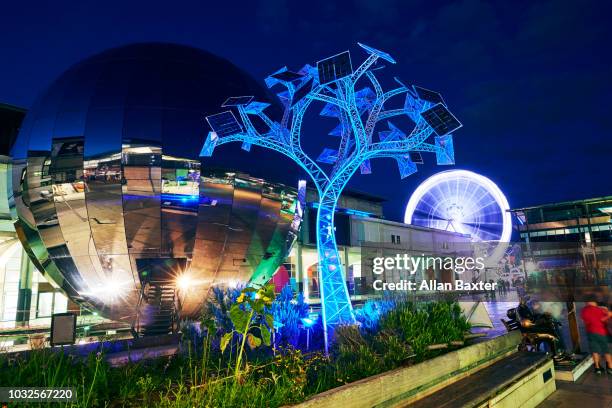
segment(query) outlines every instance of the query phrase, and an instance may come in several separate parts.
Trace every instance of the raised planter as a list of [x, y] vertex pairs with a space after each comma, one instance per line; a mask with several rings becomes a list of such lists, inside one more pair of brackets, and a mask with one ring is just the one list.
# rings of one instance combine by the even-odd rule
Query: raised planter
[[556, 367], [555, 372], [555, 379], [561, 381], [574, 382], [578, 380], [594, 363], [591, 355], [582, 355], [578, 362], [579, 363], [572, 367]]
[[468, 346], [410, 367], [401, 368], [363, 379], [316, 395], [304, 402], [295, 406], [302, 408], [312, 407], [323, 408], [352, 407], [350, 408], [388, 407], [404, 405], [422, 398], [479, 370], [517, 351], [517, 346], [520, 341], [520, 334], [517, 330], [491, 340]]

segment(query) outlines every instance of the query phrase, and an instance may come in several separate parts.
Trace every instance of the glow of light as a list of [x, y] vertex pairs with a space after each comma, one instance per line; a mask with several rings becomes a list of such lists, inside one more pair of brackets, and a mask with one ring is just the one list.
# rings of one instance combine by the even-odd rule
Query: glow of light
[[193, 285], [194, 283], [191, 277], [187, 274], [183, 273], [176, 278], [176, 285], [178, 289], [182, 291], [186, 291], [190, 289]]
[[537, 268], [536, 264], [532, 261], [527, 261], [525, 265], [526, 271], [529, 272], [533, 272], [537, 270]]
[[602, 207], [598, 208], [599, 211], [612, 215], [612, 206], [608, 207]]
[[0, 254], [0, 265], [5, 265], [8, 259], [12, 257], [17, 250], [18, 250], [20, 246], [20, 242], [16, 241], [8, 247], [5, 251]]
[[84, 295], [88, 295], [96, 298], [106, 303], [114, 303], [122, 299], [126, 296], [129, 287], [132, 282], [130, 281], [119, 281], [117, 276], [113, 277], [108, 277], [106, 281], [90, 289], [90, 291], [81, 293]]

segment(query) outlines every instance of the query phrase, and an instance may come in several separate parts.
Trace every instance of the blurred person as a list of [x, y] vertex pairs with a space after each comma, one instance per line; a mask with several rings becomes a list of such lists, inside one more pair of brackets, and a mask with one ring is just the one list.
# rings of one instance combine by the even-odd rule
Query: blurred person
[[612, 376], [612, 356], [610, 353], [609, 332], [608, 331], [607, 322], [610, 318], [610, 314], [607, 307], [598, 306], [596, 299], [593, 295], [589, 300], [581, 312], [581, 318], [584, 322], [590, 351], [591, 351], [595, 367], [595, 373], [600, 375], [604, 372], [601, 364], [602, 355], [606, 362], [607, 373]]
[[524, 333], [533, 333], [537, 334], [548, 335], [551, 340], [549, 342], [554, 360], [560, 360], [567, 357], [565, 344], [561, 333], [559, 329], [560, 323], [548, 312], [543, 310], [542, 304], [538, 300], [533, 300], [528, 296], [524, 296], [520, 301], [517, 311], [518, 319]]

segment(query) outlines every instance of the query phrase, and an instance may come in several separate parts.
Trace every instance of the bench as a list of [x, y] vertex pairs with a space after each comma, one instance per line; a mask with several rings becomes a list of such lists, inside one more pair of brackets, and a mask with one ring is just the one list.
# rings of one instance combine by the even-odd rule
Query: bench
[[333, 408], [344, 407], [359, 408], [430, 407], [481, 407], [489, 406], [499, 408], [534, 407], [549, 395], [556, 390], [553, 362], [543, 353], [517, 351], [517, 345], [522, 337], [519, 331], [513, 331], [507, 334], [479, 343], [473, 344], [411, 366], [403, 367], [357, 381], [320, 393], [293, 407], [306, 408]]
[[421, 408], [494, 407], [535, 407], [547, 396], [555, 390], [554, 371], [552, 361], [545, 353], [525, 352], [517, 352], [494, 363], [432, 394], [409, 405], [410, 407]]
[[520, 322], [519, 322], [516, 320], [510, 320], [506, 321], [506, 320], [502, 318], [500, 320], [508, 332], [510, 332], [516, 330], [520, 330]]

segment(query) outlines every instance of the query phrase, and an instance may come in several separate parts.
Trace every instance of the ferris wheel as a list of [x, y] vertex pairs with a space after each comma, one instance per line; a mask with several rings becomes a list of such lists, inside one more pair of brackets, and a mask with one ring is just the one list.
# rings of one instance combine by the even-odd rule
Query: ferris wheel
[[512, 231], [512, 224], [508, 201], [497, 185], [489, 179], [481, 175], [465, 170], [451, 170], [438, 173], [425, 180], [415, 191], [412, 195], [405, 210], [405, 222], [414, 225], [445, 230], [470, 235], [473, 242], [509, 242]]

